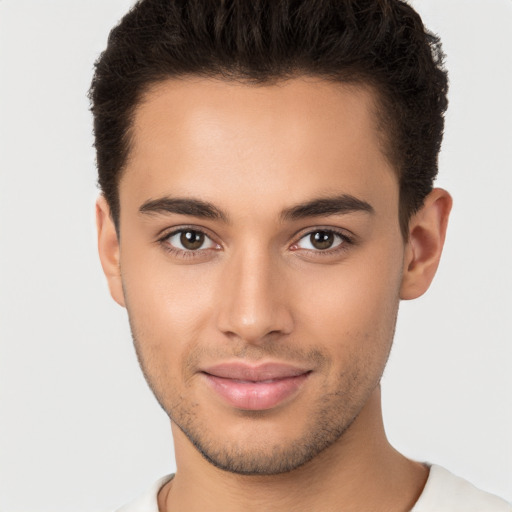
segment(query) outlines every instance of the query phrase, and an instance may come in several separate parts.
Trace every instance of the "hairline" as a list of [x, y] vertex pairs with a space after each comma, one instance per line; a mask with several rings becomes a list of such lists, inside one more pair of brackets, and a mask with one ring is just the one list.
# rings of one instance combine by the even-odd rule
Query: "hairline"
[[388, 99], [382, 85], [368, 75], [357, 71], [347, 71], [345, 78], [342, 70], [339, 75], [333, 76], [298, 69], [293, 72], [285, 72], [258, 79], [246, 77], [240, 72], [225, 70], [205, 72], [194, 72], [163, 76], [143, 84], [136, 94], [134, 101], [126, 112], [127, 120], [126, 130], [123, 136], [123, 149], [124, 155], [123, 162], [115, 176], [115, 210], [110, 213], [119, 237], [120, 233], [120, 183], [129, 164], [134, 144], [134, 130], [137, 114], [140, 109], [153, 93], [157, 93], [166, 83], [193, 80], [208, 80], [230, 84], [238, 83], [243, 86], [264, 87], [277, 86], [293, 80], [308, 80], [334, 84], [350, 89], [368, 91], [370, 113], [374, 120], [375, 131], [380, 150], [395, 174], [399, 188], [399, 218], [400, 228], [405, 241], [408, 237], [406, 227], [409, 217], [415, 212], [410, 212], [405, 220], [401, 196], [402, 165], [397, 156], [398, 151], [394, 148], [393, 137], [390, 131], [394, 129], [392, 116], [389, 111]]

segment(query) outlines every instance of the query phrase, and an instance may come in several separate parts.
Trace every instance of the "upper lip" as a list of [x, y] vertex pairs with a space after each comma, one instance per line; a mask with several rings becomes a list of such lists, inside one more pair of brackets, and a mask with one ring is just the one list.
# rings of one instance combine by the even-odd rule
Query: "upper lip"
[[285, 363], [271, 362], [255, 365], [239, 362], [226, 362], [201, 369], [203, 372], [216, 377], [238, 380], [254, 381], [255, 382], [267, 380], [280, 379], [293, 377], [309, 373], [310, 370]]

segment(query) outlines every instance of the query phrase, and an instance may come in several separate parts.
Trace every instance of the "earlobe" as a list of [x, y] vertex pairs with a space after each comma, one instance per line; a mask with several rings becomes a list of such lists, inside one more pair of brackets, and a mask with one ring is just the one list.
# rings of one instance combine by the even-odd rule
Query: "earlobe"
[[452, 198], [448, 192], [437, 187], [426, 197], [423, 207], [411, 218], [409, 226], [409, 239], [406, 246], [402, 282], [400, 293], [400, 299], [407, 300], [417, 298], [426, 292], [432, 281], [438, 267], [445, 239], [449, 215], [452, 205]]
[[102, 194], [97, 200], [96, 205], [96, 220], [98, 240], [98, 248], [101, 264], [108, 283], [109, 288], [112, 298], [119, 304], [124, 307], [125, 306], [120, 267], [120, 254], [118, 237], [113, 220], [110, 214], [110, 209], [106, 200]]

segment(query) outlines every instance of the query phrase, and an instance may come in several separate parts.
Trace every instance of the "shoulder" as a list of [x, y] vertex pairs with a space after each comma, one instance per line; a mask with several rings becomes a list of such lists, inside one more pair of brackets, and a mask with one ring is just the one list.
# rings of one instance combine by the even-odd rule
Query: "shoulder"
[[480, 490], [470, 483], [463, 479], [453, 474], [440, 466], [432, 465], [430, 469], [430, 473], [424, 489], [418, 501], [411, 512], [512, 512], [512, 506], [500, 498], [496, 496]]
[[159, 479], [142, 495], [138, 499], [123, 506], [114, 512], [159, 512], [157, 499], [158, 493], [163, 486], [175, 476], [172, 474]]

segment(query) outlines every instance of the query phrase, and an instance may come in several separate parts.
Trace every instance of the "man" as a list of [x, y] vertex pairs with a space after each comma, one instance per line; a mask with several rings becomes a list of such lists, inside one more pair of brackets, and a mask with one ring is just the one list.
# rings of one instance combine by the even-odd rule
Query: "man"
[[394, 450], [385, 437], [380, 406], [380, 381], [392, 343], [399, 301], [417, 298], [428, 289], [439, 263], [451, 204], [449, 193], [433, 187], [446, 107], [447, 79], [438, 38], [426, 32], [417, 14], [407, 4], [394, 0], [352, 1], [196, 1], [142, 0], [111, 33], [107, 49], [98, 61], [91, 91], [101, 195], [96, 207], [100, 256], [113, 298], [127, 308], [137, 354], [148, 383], [171, 420], [178, 471], [156, 483], [147, 495], [123, 511], [216, 510], [362, 510], [512, 510], [504, 501], [478, 490], [438, 466], [411, 461]]

